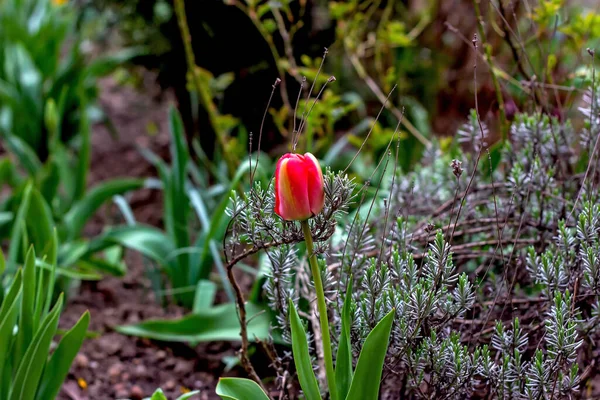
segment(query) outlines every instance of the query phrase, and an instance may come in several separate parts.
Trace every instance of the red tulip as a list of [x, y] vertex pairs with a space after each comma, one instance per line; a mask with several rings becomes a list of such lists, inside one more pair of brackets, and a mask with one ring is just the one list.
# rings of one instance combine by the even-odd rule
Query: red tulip
[[305, 220], [314, 216], [322, 211], [324, 204], [324, 182], [322, 172], [318, 161], [310, 152], [303, 155], [291, 153], [282, 156], [277, 163], [275, 175], [275, 213], [286, 220]]

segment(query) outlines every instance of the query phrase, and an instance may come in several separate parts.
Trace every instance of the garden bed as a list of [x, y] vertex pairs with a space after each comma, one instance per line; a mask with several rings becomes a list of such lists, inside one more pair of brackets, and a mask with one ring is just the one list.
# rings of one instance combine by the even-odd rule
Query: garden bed
[[[156, 317], [171, 318], [183, 315], [184, 310], [173, 306], [164, 308], [157, 302], [145, 273], [142, 256], [130, 251], [126, 257], [128, 272], [124, 278], [107, 277], [97, 282], [84, 282], [69, 300], [61, 319], [61, 325], [71, 326], [86, 309], [91, 313], [90, 333], [93, 337], [85, 341], [72, 367], [59, 398], [72, 400], [129, 398], [137, 399], [149, 396], [159, 386], [170, 399], [190, 390], [201, 390], [200, 399], [218, 398], [214, 393], [217, 378], [223, 370], [222, 357], [233, 354], [233, 349], [226, 343], [199, 344], [195, 349], [179, 343], [161, 343], [124, 335], [114, 331], [114, 327]], [[114, 138], [103, 124], [95, 126], [92, 133], [93, 149], [90, 184], [117, 177], [147, 177], [157, 175], [152, 166], [141, 156], [136, 146], [148, 148], [163, 156], [168, 155], [168, 136], [167, 114], [172, 98], [168, 93], [157, 96], [151, 75], [147, 75], [146, 85], [140, 90], [118, 85], [110, 78], [101, 82], [101, 105], [118, 131], [118, 138]], [[160, 192], [146, 189], [135, 193], [130, 203], [138, 221], [154, 225], [161, 225], [162, 200]], [[116, 210], [104, 210], [85, 228], [88, 234], [97, 234], [116, 214]]]

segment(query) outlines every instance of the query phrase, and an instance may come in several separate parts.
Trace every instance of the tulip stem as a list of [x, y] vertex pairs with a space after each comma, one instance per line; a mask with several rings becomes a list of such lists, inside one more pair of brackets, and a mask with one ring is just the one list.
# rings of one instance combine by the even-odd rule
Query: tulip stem
[[327, 381], [331, 400], [338, 400], [337, 389], [335, 382], [335, 377], [331, 346], [331, 340], [329, 328], [327, 308], [323, 285], [316, 255], [314, 252], [313, 240], [308, 220], [301, 221], [306, 244], [306, 250], [309, 257], [309, 262], [314, 282], [317, 299], [317, 303], [320, 320], [320, 324], [322, 340], [324, 361], [325, 365]]

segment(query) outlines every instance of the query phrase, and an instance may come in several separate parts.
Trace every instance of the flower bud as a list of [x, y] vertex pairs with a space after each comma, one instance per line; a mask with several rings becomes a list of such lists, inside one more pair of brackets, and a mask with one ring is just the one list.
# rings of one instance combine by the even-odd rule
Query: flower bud
[[324, 203], [324, 182], [322, 172], [318, 161], [310, 152], [303, 155], [291, 153], [282, 156], [277, 163], [275, 175], [275, 213], [284, 219], [289, 221], [296, 220], [305, 220], [314, 216], [323, 210]]

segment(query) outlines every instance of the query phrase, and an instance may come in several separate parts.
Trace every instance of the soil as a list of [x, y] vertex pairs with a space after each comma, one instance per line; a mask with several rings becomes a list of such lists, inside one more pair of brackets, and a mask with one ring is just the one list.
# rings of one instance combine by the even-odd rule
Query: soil
[[[124, 278], [107, 277], [98, 282], [83, 282], [77, 292], [72, 295], [61, 319], [61, 328], [71, 327], [86, 309], [91, 313], [90, 331], [94, 337], [85, 340], [59, 396], [61, 400], [110, 399], [139, 399], [150, 396], [156, 388], [161, 387], [170, 400], [190, 390], [201, 390], [197, 399], [216, 399], [214, 392], [217, 378], [223, 371], [222, 357], [226, 355], [234, 355], [234, 350], [227, 344], [215, 343], [201, 344], [195, 348], [179, 343], [161, 343], [119, 334], [113, 329], [119, 325], [134, 323], [151, 318], [173, 318], [183, 315], [184, 310], [171, 306], [164, 308], [155, 300], [149, 281], [145, 275], [142, 257], [130, 251], [126, 257], [128, 272]], [[93, 149], [90, 184], [118, 177], [156, 177], [154, 169], [140, 154], [138, 147], [147, 147], [164, 158], [168, 157], [169, 134], [167, 112], [174, 97], [169, 93], [159, 93], [151, 74], [144, 73], [144, 83], [141, 89], [119, 85], [111, 79], [101, 81], [101, 106], [118, 131], [118, 136], [114, 137], [105, 125], [94, 126], [92, 137]], [[137, 221], [157, 226], [161, 226], [162, 202], [159, 191], [140, 190], [128, 198]], [[102, 210], [86, 228], [86, 235], [96, 235], [108, 223], [118, 222], [115, 206]]]

